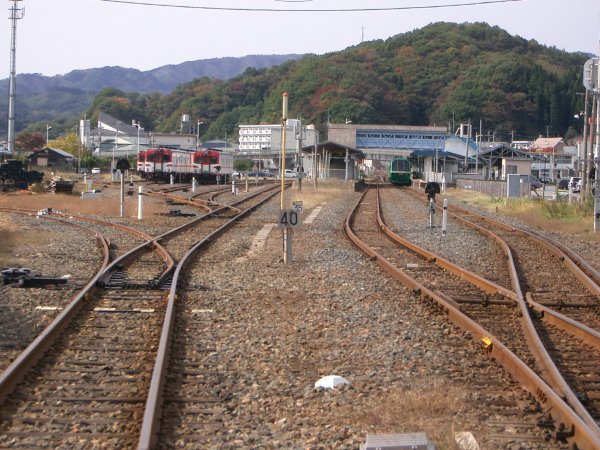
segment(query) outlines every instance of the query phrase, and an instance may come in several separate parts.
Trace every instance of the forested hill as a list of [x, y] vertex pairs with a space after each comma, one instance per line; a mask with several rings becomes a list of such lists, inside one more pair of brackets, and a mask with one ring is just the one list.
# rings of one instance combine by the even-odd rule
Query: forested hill
[[[289, 55], [253, 55], [241, 57], [228, 57], [191, 61], [173, 65], [168, 65], [146, 71], [120, 67], [106, 67], [71, 71], [65, 75], [47, 76], [39, 74], [18, 74], [16, 87], [17, 95], [17, 129], [25, 128], [30, 122], [42, 121], [63, 124], [77, 119], [90, 105], [95, 95], [107, 87], [117, 88], [126, 92], [149, 93], [170, 93], [180, 84], [202, 77], [207, 77], [226, 80], [243, 73], [248, 67], [263, 68], [274, 66], [286, 61], [300, 59], [302, 55], [291, 54]], [[4, 96], [0, 102], [0, 136], [5, 135], [7, 127], [8, 98]], [[0, 83], [0, 92], [8, 93], [8, 79], [2, 79]]]
[[337, 52], [319, 56], [312, 55], [268, 69], [249, 69], [243, 74], [225, 82], [203, 79], [179, 86], [173, 93], [162, 96], [140, 96], [106, 91], [97, 98], [87, 115], [94, 116], [100, 109], [127, 121], [144, 112], [145, 128], [166, 131], [178, 129], [181, 115], [188, 114], [205, 122], [204, 140], [235, 134], [239, 123], [279, 123], [281, 115], [281, 93], [288, 91], [290, 117], [302, 117], [305, 123], [314, 123], [322, 131], [327, 121], [342, 123], [346, 120], [366, 124], [446, 125], [470, 120], [478, 130], [481, 118], [485, 132], [506, 133], [505, 139], [514, 131], [516, 138], [537, 137], [541, 132], [565, 136], [570, 127], [581, 128], [572, 116], [582, 108], [582, 67], [588, 56], [582, 53], [568, 53], [511, 35], [499, 28], [480, 23], [468, 24], [438, 23], [382, 41], [368, 42]]

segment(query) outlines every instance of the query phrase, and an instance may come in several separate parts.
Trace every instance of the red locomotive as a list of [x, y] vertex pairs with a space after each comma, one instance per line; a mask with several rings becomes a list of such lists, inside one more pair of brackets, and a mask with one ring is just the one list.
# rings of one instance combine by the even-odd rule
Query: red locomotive
[[229, 153], [214, 149], [187, 150], [158, 147], [138, 152], [137, 171], [143, 179], [168, 181], [173, 174], [176, 182], [189, 182], [194, 178], [200, 183], [214, 183], [218, 180], [225, 182], [231, 178], [233, 170], [233, 156]]

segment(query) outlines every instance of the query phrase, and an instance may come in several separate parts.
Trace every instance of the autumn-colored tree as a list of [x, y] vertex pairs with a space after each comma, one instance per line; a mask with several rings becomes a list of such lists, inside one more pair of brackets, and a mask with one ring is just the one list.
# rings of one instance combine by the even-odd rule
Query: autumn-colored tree
[[28, 133], [24, 132], [17, 135], [15, 142], [15, 146], [17, 150], [22, 151], [31, 151], [45, 147], [45, 138], [41, 135], [43, 134], [38, 132]]
[[81, 150], [81, 147], [77, 135], [74, 133], [70, 133], [64, 137], [48, 141], [48, 147], [62, 150], [75, 156], [79, 156], [78, 155]]

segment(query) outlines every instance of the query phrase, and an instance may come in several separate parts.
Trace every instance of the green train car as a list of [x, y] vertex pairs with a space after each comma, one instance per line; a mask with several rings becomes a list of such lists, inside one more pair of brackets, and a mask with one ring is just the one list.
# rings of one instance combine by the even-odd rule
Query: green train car
[[406, 186], [411, 185], [411, 165], [410, 161], [406, 158], [402, 157], [396, 157], [390, 162], [389, 173], [389, 180], [392, 184], [397, 185], [401, 185]]

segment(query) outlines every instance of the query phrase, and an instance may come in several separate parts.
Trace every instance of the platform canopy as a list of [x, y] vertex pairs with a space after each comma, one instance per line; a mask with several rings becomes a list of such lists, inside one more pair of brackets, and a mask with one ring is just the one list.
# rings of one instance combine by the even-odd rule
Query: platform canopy
[[[316, 145], [316, 152], [318, 156], [327, 153], [333, 157], [346, 157], [346, 153], [353, 159], [360, 160], [364, 159], [365, 155], [362, 151], [352, 147], [331, 141], [326, 141]], [[313, 154], [315, 151], [315, 146], [313, 145], [302, 147], [302, 152], [306, 154]]]
[[319, 178], [356, 179], [359, 175], [357, 167], [357, 162], [365, 159], [365, 154], [358, 149], [331, 141], [326, 141], [319, 144], [302, 147], [303, 158], [311, 160], [311, 168], [308, 173], [317, 173]]

